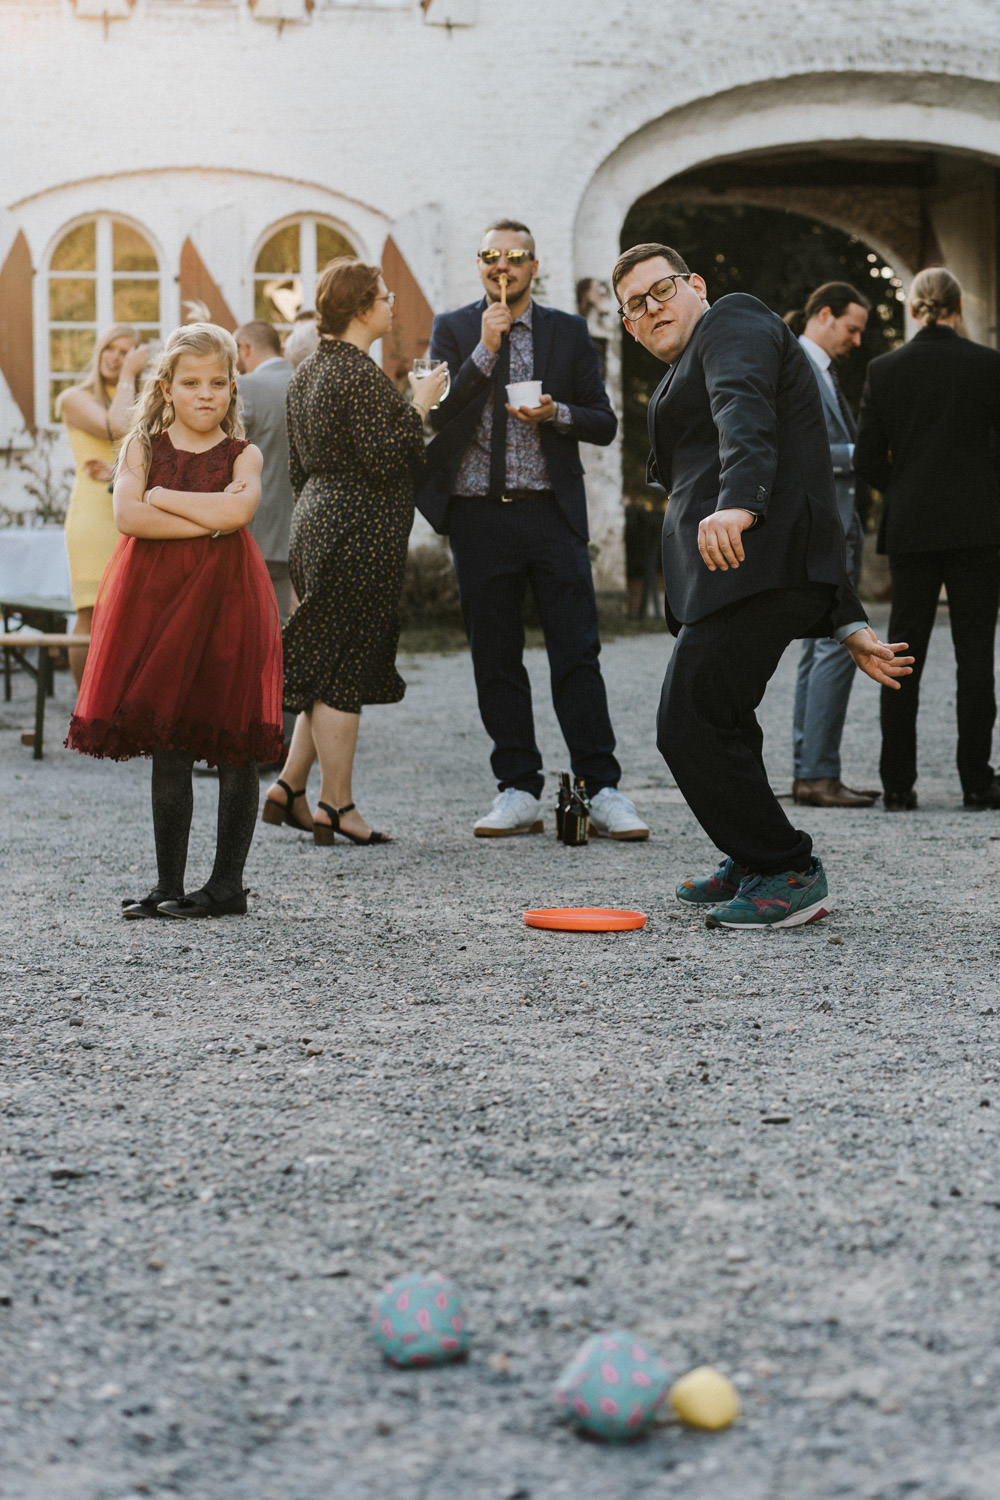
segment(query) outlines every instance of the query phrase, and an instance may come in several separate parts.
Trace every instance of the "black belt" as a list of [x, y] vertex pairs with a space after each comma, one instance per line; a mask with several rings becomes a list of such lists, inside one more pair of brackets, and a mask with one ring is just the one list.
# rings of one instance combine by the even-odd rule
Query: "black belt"
[[501, 496], [456, 496], [455, 499], [464, 499], [468, 498], [493, 500], [497, 503], [510, 503], [524, 501], [534, 501], [548, 499], [555, 500], [555, 492], [551, 489], [507, 489]]

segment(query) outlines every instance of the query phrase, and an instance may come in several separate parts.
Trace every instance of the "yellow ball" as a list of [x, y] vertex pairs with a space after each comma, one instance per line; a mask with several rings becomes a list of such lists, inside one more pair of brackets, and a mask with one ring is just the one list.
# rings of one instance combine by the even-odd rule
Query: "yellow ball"
[[707, 1430], [720, 1430], [735, 1421], [740, 1411], [739, 1397], [733, 1384], [723, 1375], [712, 1367], [702, 1365], [674, 1382], [669, 1394], [669, 1402], [677, 1416], [688, 1425]]

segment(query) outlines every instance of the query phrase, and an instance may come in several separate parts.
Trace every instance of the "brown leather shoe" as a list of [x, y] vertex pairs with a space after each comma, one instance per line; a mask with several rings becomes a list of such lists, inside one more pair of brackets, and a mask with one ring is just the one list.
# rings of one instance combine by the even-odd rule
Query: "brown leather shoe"
[[854, 792], [843, 785], [839, 778], [828, 777], [810, 781], [798, 780], [793, 783], [793, 799], [796, 804], [816, 807], [869, 808], [874, 804], [874, 798]]
[[855, 795], [869, 800], [873, 802], [879, 800], [882, 795], [882, 788], [867, 789], [851, 788], [845, 785], [845, 789]]

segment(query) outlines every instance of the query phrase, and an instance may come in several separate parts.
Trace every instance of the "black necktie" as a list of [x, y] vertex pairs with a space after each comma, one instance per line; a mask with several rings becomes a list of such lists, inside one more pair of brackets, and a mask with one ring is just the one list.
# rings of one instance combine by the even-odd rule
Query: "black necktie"
[[829, 372], [843, 421], [852, 442], [856, 439], [856, 426], [853, 415], [845, 399], [837, 374], [835, 365], [832, 361], [829, 367]]
[[494, 388], [490, 459], [489, 494], [491, 499], [498, 499], [503, 495], [506, 484], [507, 430], [506, 391], [510, 367], [510, 337], [505, 334], [502, 338], [500, 350], [493, 370]]

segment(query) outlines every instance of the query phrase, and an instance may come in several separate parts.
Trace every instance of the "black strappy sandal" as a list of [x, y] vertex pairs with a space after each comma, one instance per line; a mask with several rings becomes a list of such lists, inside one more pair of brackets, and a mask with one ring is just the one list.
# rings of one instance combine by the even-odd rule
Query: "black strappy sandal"
[[280, 826], [286, 824], [296, 830], [310, 832], [312, 827], [300, 821], [293, 813], [294, 800], [305, 795], [305, 788], [295, 793], [286, 782], [279, 778], [276, 783], [285, 793], [286, 800], [283, 806], [275, 800], [266, 798], [262, 810], [262, 821], [268, 824]]
[[330, 826], [314, 822], [313, 827], [314, 842], [318, 845], [329, 846], [335, 842], [335, 834], [339, 833], [356, 845], [369, 846], [391, 842], [390, 836], [382, 832], [373, 831], [365, 838], [340, 827], [340, 816], [356, 807], [353, 802], [337, 810], [322, 801], [316, 805], [330, 817]]

